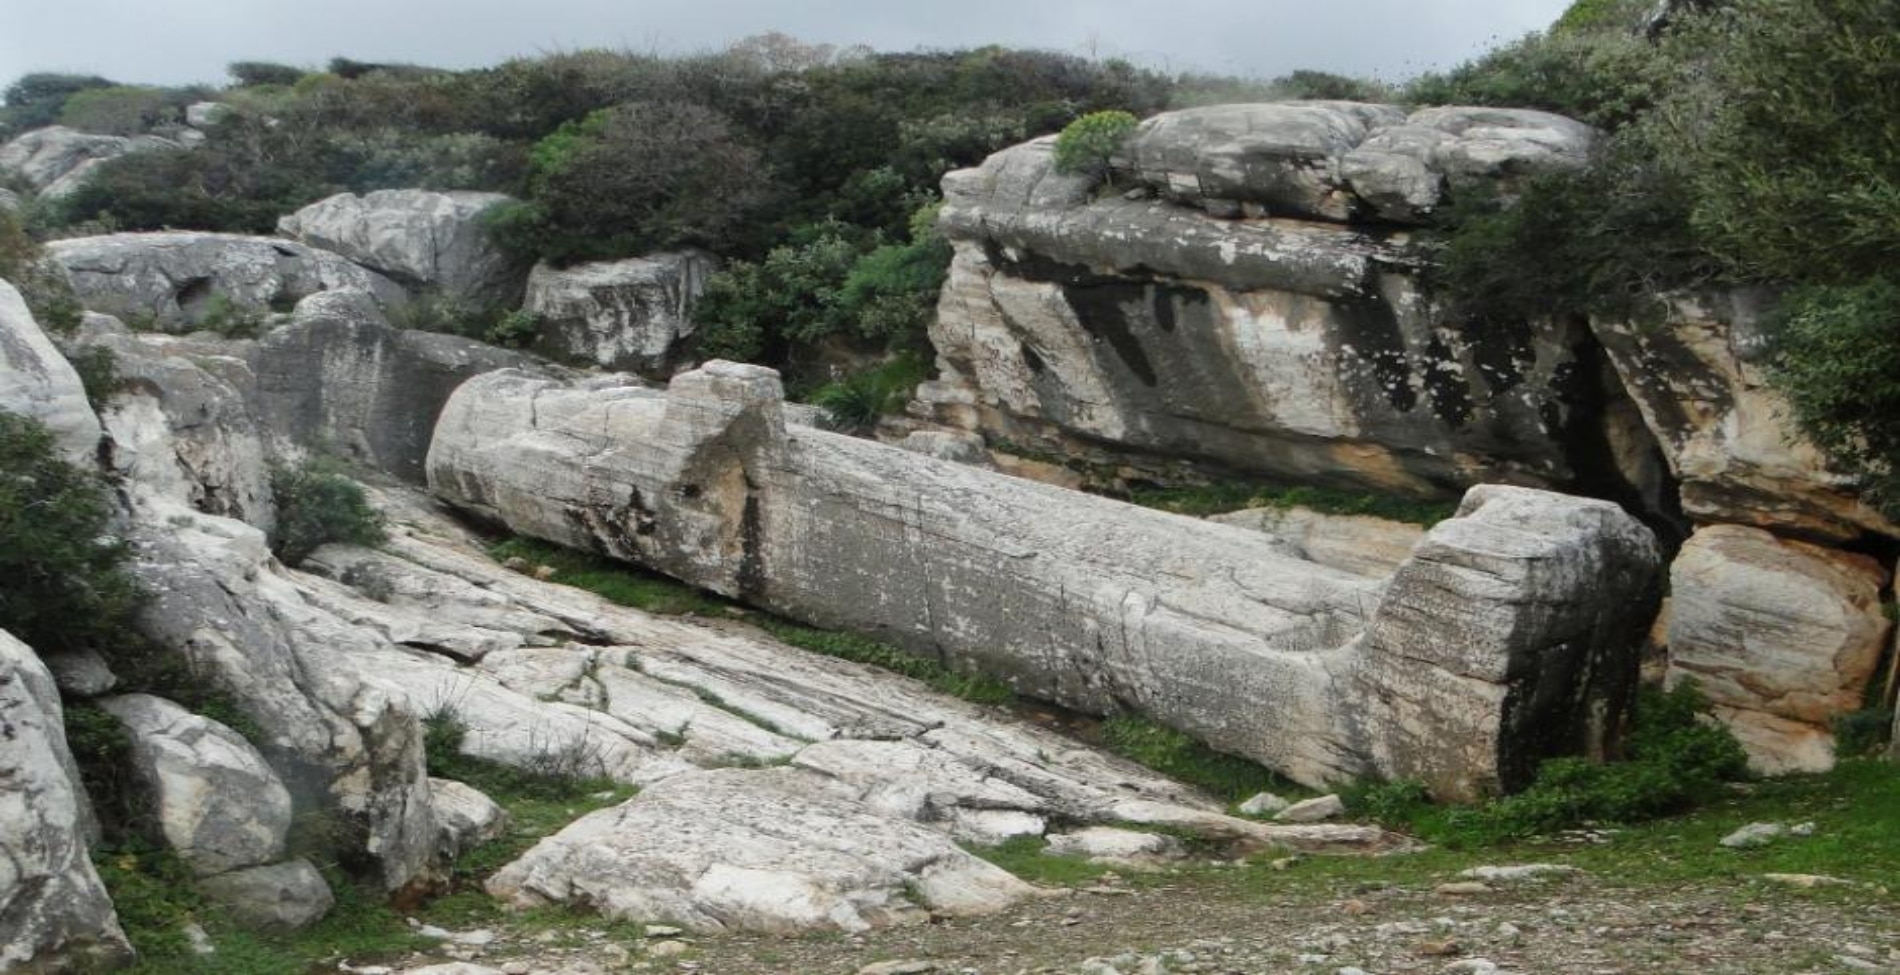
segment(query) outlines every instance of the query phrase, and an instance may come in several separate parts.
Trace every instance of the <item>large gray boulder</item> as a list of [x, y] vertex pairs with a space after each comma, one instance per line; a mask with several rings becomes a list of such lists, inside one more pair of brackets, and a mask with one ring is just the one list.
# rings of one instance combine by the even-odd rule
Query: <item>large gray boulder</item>
[[66, 740], [60, 698], [52, 678], [29, 647], [0, 630], [0, 739], [6, 742], [5, 774], [0, 774], [0, 972], [45, 973], [111, 968], [131, 960], [133, 952], [119, 925], [114, 908], [90, 860], [88, 836], [91, 819], [86, 796]]
[[1442, 796], [1467, 797], [1522, 785], [1543, 755], [1601, 747], [1635, 678], [1629, 638], [1643, 616], [1658, 557], [1652, 535], [1613, 504], [1493, 486], [1472, 491], [1458, 517], [1439, 525], [1388, 581], [1300, 560], [1258, 533], [1124, 505], [818, 430], [785, 427], [777, 378], [770, 370], [718, 362], [675, 378], [668, 393], [591, 382], [576, 387], [505, 371], [471, 380], [449, 400], [429, 455], [430, 486], [446, 500], [516, 531], [613, 555], [818, 625], [875, 633], [957, 666], [1005, 677], [1019, 692], [1101, 714], [1131, 708], [1314, 785], [1366, 775], [1424, 779]]
[[526, 266], [491, 243], [481, 217], [491, 208], [512, 201], [504, 194], [463, 191], [441, 192], [417, 189], [393, 189], [360, 195], [343, 193], [312, 204], [278, 221], [279, 234], [341, 255], [417, 291], [429, 291], [468, 304], [514, 307], [519, 303]]
[[558, 269], [544, 262], [535, 267], [529, 279], [525, 309], [537, 317], [542, 347], [563, 358], [596, 364], [603, 368], [663, 376], [683, 359], [686, 345], [697, 330], [691, 312], [710, 275], [718, 269], [718, 260], [703, 252], [690, 250], [608, 262], [595, 262]]
[[1888, 647], [1892, 626], [1880, 605], [1888, 572], [1869, 557], [1779, 538], [1766, 531], [1736, 524], [1704, 527], [1689, 540], [1671, 567], [1671, 597], [1667, 616], [1668, 682], [1694, 681], [1749, 754], [1752, 766], [1763, 773], [1828, 771], [1834, 764], [1833, 719], [1861, 709], [1863, 693]]
[[131, 694], [103, 699], [99, 705], [122, 723], [132, 744], [132, 767], [126, 770], [149, 797], [159, 833], [185, 864], [198, 875], [211, 875], [272, 862], [283, 855], [292, 815], [291, 796], [256, 748], [227, 726], [188, 711], [174, 703], [148, 694]]
[[1537, 173], [1577, 169], [1586, 164], [1597, 135], [1590, 127], [1565, 117], [1530, 110], [1440, 107], [1409, 113], [1396, 106], [1346, 102], [1306, 101], [1212, 106], [1164, 113], [1143, 121], [1124, 148], [1116, 170], [1178, 202], [1232, 215], [1281, 216], [1337, 221], [1366, 217], [1403, 222], [1419, 222], [1458, 190]]
[[62, 453], [71, 461], [90, 465], [94, 462], [102, 431], [76, 372], [41, 329], [19, 292], [9, 283], [0, 279], [0, 410], [22, 415], [44, 424], [52, 432]]
[[449, 334], [395, 329], [368, 314], [374, 306], [362, 292], [340, 291], [313, 296], [297, 307], [292, 322], [263, 336], [249, 355], [254, 376], [252, 397], [259, 420], [274, 437], [296, 445], [336, 452], [414, 483], [422, 482], [424, 461], [438, 414], [451, 392], [471, 376], [505, 367], [528, 367], [533, 361], [529, 356]]
[[69, 194], [78, 187], [94, 168], [106, 161], [133, 152], [180, 148], [176, 142], [153, 136], [127, 137], [89, 133], [61, 126], [54, 126], [26, 132], [0, 147], [0, 176], [11, 176], [24, 180], [44, 199], [57, 199]]
[[403, 288], [387, 278], [336, 255], [289, 240], [185, 231], [121, 234], [56, 241], [47, 245], [47, 254], [65, 269], [79, 299], [86, 307], [165, 331], [189, 331], [217, 317], [246, 316], [260, 322], [273, 311], [284, 311], [309, 294], [348, 287], [369, 292], [385, 309], [405, 302]]
[[[1077, 177], [1055, 172], [1049, 139], [998, 152], [979, 167], [947, 175], [941, 225], [956, 250], [930, 331], [941, 375], [919, 392], [913, 412], [923, 419], [1114, 466], [1180, 458], [1287, 480], [1407, 495], [1449, 497], [1471, 484], [1498, 481], [1560, 488], [1583, 476], [1635, 484], [1654, 479], [1647, 451], [1611, 452], [1601, 417], [1635, 410], [1605, 391], [1587, 327], [1570, 319], [1529, 322], [1508, 331], [1447, 315], [1422, 286], [1403, 236], [1369, 227], [1302, 219], [1223, 219], [1164, 199], [1092, 198]], [[1313, 104], [1274, 109], [1315, 118], [1312, 138], [1329, 145], [1366, 127], [1362, 114]]]
[[1339, 159], [1339, 174], [1361, 202], [1383, 220], [1420, 223], [1459, 192], [1487, 186], [1508, 191], [1517, 180], [1530, 175], [1577, 170], [1587, 166], [1597, 135], [1590, 127], [1567, 117], [1533, 110], [1493, 108], [1437, 107], [1414, 112], [1400, 124], [1383, 126]]

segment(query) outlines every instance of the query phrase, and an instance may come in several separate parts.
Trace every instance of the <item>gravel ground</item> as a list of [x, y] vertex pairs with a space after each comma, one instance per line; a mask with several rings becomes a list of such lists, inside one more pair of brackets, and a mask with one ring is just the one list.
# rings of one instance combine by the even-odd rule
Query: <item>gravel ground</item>
[[1756, 879], [1665, 889], [1632, 888], [1586, 874], [1506, 884], [1467, 894], [1440, 888], [1457, 877], [1399, 887], [1298, 878], [1299, 868], [1268, 884], [1243, 874], [1270, 869], [1257, 865], [1128, 881], [1113, 877], [1076, 889], [1060, 889], [1001, 915], [846, 936], [679, 935], [620, 941], [609, 929], [545, 932], [523, 943], [504, 937], [479, 952], [458, 948], [454, 954], [509, 973], [580, 975], [628, 971], [731, 975], [778, 973], [1001, 975], [1060, 973], [1080, 975], [1162, 975], [1166, 973], [1320, 973], [1326, 975], [1493, 971], [1589, 975], [1644, 973], [1801, 973], [1900, 972], [1900, 906], [1882, 892], [1804, 890]]

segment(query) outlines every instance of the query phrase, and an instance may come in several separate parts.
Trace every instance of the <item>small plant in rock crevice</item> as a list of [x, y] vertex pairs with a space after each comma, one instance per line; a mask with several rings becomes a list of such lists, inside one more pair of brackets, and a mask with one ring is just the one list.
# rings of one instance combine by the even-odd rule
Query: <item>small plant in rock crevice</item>
[[379, 544], [387, 538], [383, 516], [370, 505], [361, 486], [346, 476], [336, 462], [314, 457], [300, 464], [273, 468], [272, 485], [277, 507], [277, 523], [272, 539], [272, 551], [287, 565], [295, 567], [322, 545], [335, 542], [369, 546]]
[[1066, 173], [1084, 174], [1102, 178], [1108, 174], [1112, 157], [1134, 132], [1139, 123], [1135, 116], [1125, 111], [1111, 110], [1086, 114], [1067, 125], [1058, 136], [1054, 151], [1056, 169]]

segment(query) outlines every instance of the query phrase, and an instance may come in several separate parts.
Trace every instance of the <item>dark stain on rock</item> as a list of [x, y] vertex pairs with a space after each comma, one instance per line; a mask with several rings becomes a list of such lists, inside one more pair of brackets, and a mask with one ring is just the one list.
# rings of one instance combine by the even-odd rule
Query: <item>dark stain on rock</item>
[[1075, 313], [1079, 323], [1091, 336], [1106, 342], [1126, 369], [1146, 387], [1155, 387], [1159, 380], [1156, 370], [1142, 346], [1130, 315], [1131, 307], [1139, 308], [1148, 304], [1148, 288], [1143, 285], [1123, 282], [1088, 285], [1061, 285], [1064, 297]]
[[1372, 370], [1380, 397], [1398, 413], [1410, 413], [1418, 404], [1418, 393], [1412, 388], [1410, 358], [1395, 310], [1384, 301], [1351, 301], [1336, 304], [1341, 344], [1352, 348]]
[[1427, 344], [1424, 377], [1427, 396], [1434, 414], [1443, 422], [1455, 428], [1464, 428], [1474, 415], [1474, 406], [1466, 380], [1453, 351], [1440, 335], [1434, 334]]
[[748, 479], [746, 496], [740, 525], [741, 559], [737, 579], [740, 599], [749, 602], [762, 602], [766, 589], [766, 573], [763, 561], [763, 530], [761, 509], [757, 493]]

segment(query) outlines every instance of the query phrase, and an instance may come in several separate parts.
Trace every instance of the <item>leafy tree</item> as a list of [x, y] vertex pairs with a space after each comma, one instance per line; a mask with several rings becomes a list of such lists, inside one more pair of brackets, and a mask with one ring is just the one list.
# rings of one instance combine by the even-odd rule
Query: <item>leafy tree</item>
[[5, 109], [0, 109], [0, 137], [9, 138], [21, 132], [55, 124], [68, 97], [78, 92], [98, 88], [115, 87], [117, 83], [99, 76], [41, 72], [26, 74], [6, 88], [3, 95]]
[[114, 505], [109, 487], [99, 476], [61, 459], [51, 434], [37, 421], [0, 410], [0, 627], [43, 652], [81, 648], [111, 653], [127, 641], [131, 617], [143, 598], [141, 590], [126, 568], [130, 548], [113, 534]]

